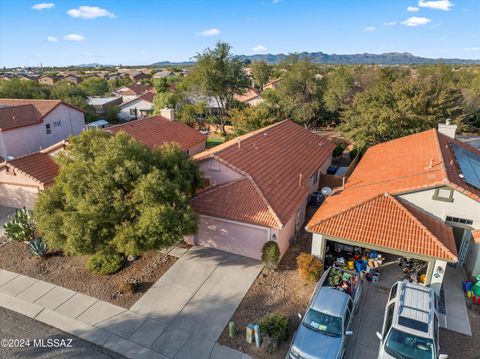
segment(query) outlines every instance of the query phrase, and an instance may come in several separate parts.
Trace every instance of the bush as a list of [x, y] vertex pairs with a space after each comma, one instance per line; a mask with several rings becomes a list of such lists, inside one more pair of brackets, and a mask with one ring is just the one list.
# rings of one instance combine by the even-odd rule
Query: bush
[[27, 251], [32, 254], [39, 257], [45, 257], [48, 251], [48, 247], [42, 237], [36, 237], [36, 238], [29, 242], [29, 243], [27, 247]]
[[337, 145], [333, 152], [333, 157], [338, 157], [342, 156], [344, 149], [345, 151], [346, 145], [343, 143]]
[[34, 239], [35, 231], [36, 229], [35, 224], [30, 214], [26, 208], [16, 210], [16, 211], [13, 217], [8, 222], [4, 224], [5, 233], [6, 237], [10, 240], [19, 241], [29, 241]]
[[277, 268], [280, 258], [280, 250], [278, 244], [274, 241], [270, 240], [263, 245], [262, 250], [262, 255], [261, 257], [262, 261], [267, 268], [269, 268], [273, 269]]
[[122, 283], [120, 287], [120, 291], [123, 293], [127, 293], [132, 294], [136, 293], [137, 291], [138, 286], [136, 282], [128, 281], [126, 281]]
[[87, 270], [93, 273], [102, 274], [112, 274], [118, 272], [121, 268], [124, 262], [124, 258], [121, 254], [106, 252], [102, 252], [94, 254], [90, 257], [88, 261], [86, 266]]
[[297, 264], [300, 275], [303, 280], [315, 282], [319, 280], [323, 271], [323, 265], [322, 261], [311, 255], [307, 253], [301, 253], [297, 258]]
[[274, 313], [273, 314], [269, 314], [262, 318], [259, 322], [260, 327], [260, 331], [263, 335], [267, 335], [271, 337], [279, 340], [283, 340], [287, 338], [288, 332], [288, 318], [282, 314]]

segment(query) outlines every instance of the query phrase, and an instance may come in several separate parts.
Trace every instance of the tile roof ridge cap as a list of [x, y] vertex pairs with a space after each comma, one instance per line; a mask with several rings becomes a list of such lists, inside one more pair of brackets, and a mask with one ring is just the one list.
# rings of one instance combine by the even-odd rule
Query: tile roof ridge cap
[[436, 142], [438, 150], [439, 150], [440, 157], [442, 160], [440, 164], [441, 164], [441, 169], [443, 174], [444, 180], [450, 182], [450, 180], [447, 169], [445, 164], [445, 160], [444, 155], [442, 150], [442, 146], [440, 143], [439, 136], [440, 134], [437, 129], [433, 129], [435, 142]]
[[56, 143], [37, 152], [45, 154], [47, 154], [51, 151], [64, 146], [69, 146], [70, 144], [70, 143], [67, 138], [62, 140]]
[[[308, 228], [306, 229], [312, 230], [312, 227], [316, 226], [322, 223], [335, 217], [345, 213], [351, 210], [361, 206], [380, 197], [388, 195], [391, 196], [391, 195], [385, 192], [386, 193], [377, 193], [371, 196], [370, 196], [366, 199], [361, 201], [341, 210], [330, 215], [320, 220], [315, 222], [312, 224], [308, 223], [306, 227]], [[327, 200], [330, 198], [335, 198], [330, 196], [326, 198], [328, 199]], [[335, 193], [340, 193], [344, 190], [337, 192]]]
[[[409, 207], [422, 213], [425, 212], [428, 216], [428, 213], [422, 209], [415, 206], [409, 202], [403, 199], [392, 197], [399, 205], [416, 223], [420, 227], [427, 233], [431, 239], [449, 255], [453, 259], [458, 259], [458, 257], [453, 254], [450, 250], [414, 215], [408, 208]], [[446, 225], [446, 224], [435, 218], [431, 215], [431, 219], [442, 224], [442, 225]]]

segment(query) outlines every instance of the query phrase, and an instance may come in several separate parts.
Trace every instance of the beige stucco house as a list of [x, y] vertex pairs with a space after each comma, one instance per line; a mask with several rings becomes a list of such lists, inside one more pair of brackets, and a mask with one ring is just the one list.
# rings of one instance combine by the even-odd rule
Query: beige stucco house
[[312, 254], [324, 259], [326, 247], [330, 244], [339, 243], [371, 249], [400, 256], [419, 259], [428, 263], [425, 281], [439, 293], [448, 262], [464, 266], [468, 274], [475, 276], [480, 274], [480, 183], [478, 179], [480, 164], [480, 151], [455, 139], [455, 125], [441, 124], [439, 128], [408, 136], [374, 146], [369, 149], [343, 187], [337, 189], [325, 201], [307, 225], [307, 229], [313, 233]]
[[306, 206], [311, 193], [318, 189], [319, 173], [325, 173], [331, 161], [334, 144], [312, 133], [291, 121], [287, 120], [234, 139], [194, 156], [209, 186], [192, 199], [192, 207], [201, 215], [197, 234], [188, 237], [187, 241], [193, 244], [207, 246], [258, 259], [261, 257], [261, 249], [264, 243], [270, 240], [278, 241], [282, 256], [286, 251], [291, 241], [304, 223]]
[[35, 152], [53, 145], [67, 138], [72, 135], [78, 135], [85, 127], [84, 111], [59, 100], [40, 100], [8, 99], [0, 99], [0, 155], [4, 158], [21, 156]]
[[153, 102], [155, 94], [151, 92], [147, 92], [119, 106], [118, 118], [123, 121], [129, 121], [137, 119], [144, 118], [151, 115], [153, 111]]

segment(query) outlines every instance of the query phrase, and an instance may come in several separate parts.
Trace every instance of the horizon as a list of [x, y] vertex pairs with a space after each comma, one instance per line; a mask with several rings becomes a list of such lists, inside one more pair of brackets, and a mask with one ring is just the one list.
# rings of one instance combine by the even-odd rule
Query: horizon
[[[218, 0], [205, 0], [200, 2], [167, 0], [161, 3], [125, 1], [106, 0], [47, 2], [21, 0], [13, 2], [0, 1], [0, 67], [64, 67], [93, 63], [124, 66], [149, 65], [158, 62], [169, 61], [174, 63], [191, 61], [193, 56], [220, 41], [231, 43], [233, 53], [240, 55], [279, 54], [310, 52], [345, 55], [358, 54], [410, 53], [420, 58], [480, 60], [480, 30], [476, 24], [476, 14], [480, 13], [480, 3], [476, 0], [401, 0], [393, 2], [374, 0], [355, 1], [349, 0], [316, 2], [308, 0], [264, 0], [235, 3], [224, 3]], [[7, 33], [6, 28], [16, 29]]]

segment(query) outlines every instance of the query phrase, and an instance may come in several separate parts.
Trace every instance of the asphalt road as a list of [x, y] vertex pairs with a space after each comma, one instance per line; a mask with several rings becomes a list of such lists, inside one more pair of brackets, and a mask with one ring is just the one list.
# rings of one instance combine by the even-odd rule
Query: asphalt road
[[[61, 358], [76, 359], [84, 358], [107, 359], [124, 359], [124, 357], [78, 338], [71, 335], [22, 315], [0, 307], [0, 343], [0, 359], [14, 359], [19, 358], [26, 359], [30, 358], [41, 359]], [[25, 340], [30, 339], [30, 347], [18, 348], [5, 348], [3, 339], [14, 339]], [[68, 340], [71, 339], [71, 347], [60, 347], [56, 348], [48, 347], [33, 347], [33, 340], [43, 339], [44, 346], [49, 345], [48, 339], [53, 345], [62, 344], [68, 344]]]

